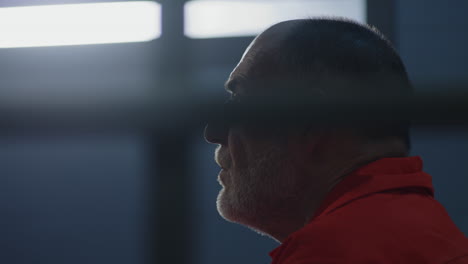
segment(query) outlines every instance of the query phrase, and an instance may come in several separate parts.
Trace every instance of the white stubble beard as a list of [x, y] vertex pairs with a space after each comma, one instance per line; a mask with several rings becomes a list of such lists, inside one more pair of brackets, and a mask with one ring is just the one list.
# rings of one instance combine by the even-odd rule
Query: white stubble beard
[[297, 204], [300, 202], [301, 187], [303, 187], [298, 177], [298, 171], [283, 149], [279, 146], [273, 146], [260, 153], [254, 158], [247, 169], [239, 170], [232, 168], [226, 172], [226, 176], [222, 182], [223, 188], [220, 192], [217, 199], [217, 207], [218, 211], [222, 217], [229, 221], [239, 223], [248, 226], [257, 231], [263, 226], [270, 224], [277, 216], [283, 216]]

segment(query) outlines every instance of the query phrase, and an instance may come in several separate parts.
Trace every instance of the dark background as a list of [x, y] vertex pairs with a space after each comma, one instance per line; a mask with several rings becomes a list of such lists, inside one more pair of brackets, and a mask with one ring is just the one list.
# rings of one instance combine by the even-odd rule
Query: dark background
[[[149, 167], [158, 167], [152, 153], [154, 138], [141, 131], [120, 131], [65, 134], [37, 133], [32, 130], [18, 132], [5, 128], [0, 136], [0, 263], [145, 263], [146, 239], [153, 231], [147, 227], [149, 189], [156, 188], [151, 178], [158, 177]], [[137, 102], [148, 95], [159, 96], [169, 93], [157, 85], [162, 78], [167, 82], [181, 74], [176, 67], [157, 63], [173, 57], [177, 64], [178, 54], [164, 46], [181, 37], [174, 34], [170, 39], [145, 43], [14, 49], [0, 49], [0, 95], [1, 103], [26, 105], [32, 97], [77, 102], [91, 100], [101, 103], [118, 102]], [[441, 92], [460, 91], [468, 85], [468, 34], [466, 34], [468, 5], [467, 1], [413, 0], [393, 0], [389, 31], [418, 92]], [[190, 263], [269, 263], [267, 253], [278, 245], [267, 237], [263, 237], [241, 226], [224, 221], [216, 212], [215, 199], [220, 188], [216, 180], [218, 169], [213, 160], [214, 146], [203, 142], [202, 129], [189, 134], [189, 173], [192, 184], [187, 222], [194, 231], [188, 239], [191, 253], [180, 252], [174, 248], [174, 254], [189, 254]], [[438, 201], [443, 204], [454, 221], [463, 232], [468, 233], [468, 130], [452, 126], [442, 127], [420, 126], [413, 128], [412, 138], [413, 146], [412, 155], [420, 155], [424, 160], [426, 171], [432, 175]], [[189, 96], [184, 91], [204, 95], [219, 95], [223, 93], [223, 83], [252, 38], [231, 38], [190, 42], [190, 49], [183, 49], [185, 44], [175, 43], [183, 55], [189, 56], [191, 64], [181, 71], [187, 76], [187, 90], [173, 88], [178, 96]], [[167, 226], [167, 231], [176, 230], [178, 226]], [[173, 151], [184, 151], [175, 144]], [[162, 77], [160, 72], [165, 72], [171, 77]]]

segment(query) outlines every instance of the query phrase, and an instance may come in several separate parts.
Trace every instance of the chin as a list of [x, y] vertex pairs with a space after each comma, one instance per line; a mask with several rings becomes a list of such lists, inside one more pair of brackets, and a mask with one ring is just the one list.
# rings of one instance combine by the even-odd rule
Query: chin
[[237, 222], [240, 220], [239, 217], [239, 212], [235, 207], [233, 204], [233, 200], [230, 196], [226, 187], [223, 184], [223, 188], [220, 191], [218, 195], [216, 203], [218, 212], [222, 218], [223, 217], [226, 220], [232, 222]]
[[227, 204], [228, 204], [225, 199], [226, 199], [226, 190], [224, 186], [220, 191], [217, 198], [216, 202], [217, 210], [221, 217], [222, 217], [226, 220], [231, 221], [231, 215], [230, 211], [232, 211], [227, 208], [228, 207]]
[[237, 204], [237, 206], [233, 199], [229, 196], [227, 191], [224, 187], [218, 194], [217, 203], [217, 208], [219, 215], [228, 222], [240, 224], [245, 226], [257, 233], [263, 236], [270, 236], [264, 232], [259, 229], [258, 220], [255, 213]]
[[233, 169], [224, 170], [219, 174], [218, 181], [222, 187], [219, 193], [216, 201], [218, 213], [227, 221], [243, 224], [249, 223], [248, 219], [255, 215], [256, 211], [252, 206], [255, 206], [255, 200], [253, 194], [247, 191], [249, 188], [249, 184], [239, 182], [239, 179], [245, 174], [237, 172]]

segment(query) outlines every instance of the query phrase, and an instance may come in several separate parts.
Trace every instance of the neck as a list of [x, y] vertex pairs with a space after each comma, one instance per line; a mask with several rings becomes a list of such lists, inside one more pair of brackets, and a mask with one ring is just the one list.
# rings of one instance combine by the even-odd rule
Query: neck
[[332, 162], [317, 164], [313, 169], [306, 173], [308, 178], [313, 179], [307, 191], [308, 197], [304, 197], [304, 201], [301, 208], [294, 213], [295, 217], [291, 214], [286, 217], [282, 216], [278, 216], [277, 220], [272, 224], [264, 226], [263, 232], [267, 234], [279, 242], [283, 242], [289, 235], [307, 225], [321, 205], [329, 192], [347, 176], [359, 168], [365, 165], [385, 157], [397, 157], [408, 156], [404, 148], [388, 148], [388, 143], [386, 146], [382, 145], [369, 147], [360, 153], [355, 154], [343, 159], [333, 159], [337, 162]]

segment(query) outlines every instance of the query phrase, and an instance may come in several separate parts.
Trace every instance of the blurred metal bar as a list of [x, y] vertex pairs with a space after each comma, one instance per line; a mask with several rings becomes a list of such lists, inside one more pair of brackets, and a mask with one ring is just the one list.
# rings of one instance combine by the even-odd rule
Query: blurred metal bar
[[[149, 207], [150, 213], [149, 224], [149, 256], [148, 263], [174, 263], [181, 264], [190, 263], [191, 257], [191, 231], [192, 221], [189, 213], [190, 205], [190, 188], [191, 190], [189, 167], [189, 130], [168, 130], [166, 126], [151, 127], [146, 131], [151, 131], [148, 139], [150, 171], [148, 192], [151, 198]], [[187, 93], [187, 82], [189, 78], [188, 69], [190, 60], [187, 50], [187, 42], [184, 36], [184, 0], [163, 0], [162, 5], [162, 35], [160, 40], [160, 49], [155, 52], [155, 62], [158, 66], [157, 94], [153, 97], [165, 96], [169, 98]]]
[[150, 218], [150, 230], [149, 234], [150, 242], [150, 257], [147, 262], [150, 263], [178, 263], [182, 264], [191, 262], [191, 233], [192, 217], [189, 215], [190, 209], [191, 186], [189, 178], [190, 173], [189, 162], [189, 137], [183, 129], [182, 131], [168, 131], [150, 135], [149, 146], [151, 155], [150, 159], [152, 170], [150, 177], [149, 185], [147, 189], [152, 199], [149, 209], [153, 211]]
[[[282, 97], [279, 101], [268, 97], [261, 98], [257, 101], [233, 106], [226, 108], [223, 103], [223, 98], [180, 97], [170, 99], [163, 98], [155, 99], [147, 103], [142, 103], [137, 106], [104, 106], [100, 105], [92, 106], [73, 106], [69, 105], [53, 106], [21, 107], [11, 108], [0, 106], [0, 123], [1, 131], [15, 133], [42, 130], [70, 132], [72, 133], [91, 130], [106, 131], [115, 131], [138, 130], [170, 131], [189, 130], [194, 127], [199, 127], [209, 121], [220, 121], [234, 119], [277, 119], [286, 118], [299, 121], [306, 120], [319, 123], [337, 123], [367, 120], [412, 120], [416, 123], [443, 125], [468, 122], [468, 92], [449, 94], [420, 94], [415, 99], [367, 100], [356, 98], [322, 101], [312, 98], [289, 99]], [[468, 91], [468, 86], [463, 90]]]
[[388, 38], [391, 42], [395, 44], [396, 39], [395, 38], [395, 10], [396, 0], [367, 0], [367, 23], [375, 27]]

